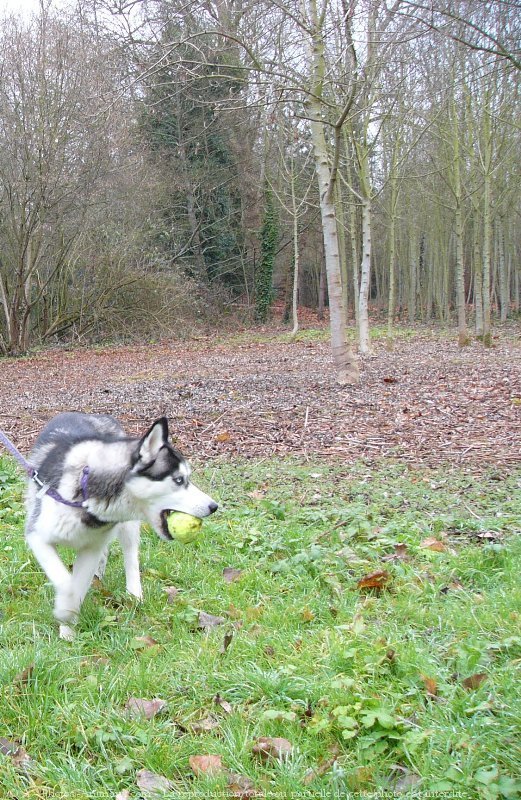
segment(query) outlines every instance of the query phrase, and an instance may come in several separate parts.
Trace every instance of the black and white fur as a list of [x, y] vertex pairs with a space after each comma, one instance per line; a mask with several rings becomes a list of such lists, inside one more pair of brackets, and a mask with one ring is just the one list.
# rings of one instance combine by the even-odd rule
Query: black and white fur
[[[30, 482], [27, 494], [26, 541], [55, 589], [54, 615], [59, 622], [61, 638], [72, 638], [81, 605], [95, 574], [101, 575], [104, 569], [110, 541], [118, 537], [123, 551], [127, 591], [138, 599], [142, 597], [138, 552], [141, 520], [148, 522], [162, 539], [171, 540], [166, 523], [166, 513], [171, 510], [181, 511], [203, 519], [218, 509], [217, 503], [190, 482], [190, 467], [182, 455], [168, 442], [168, 424], [165, 418], [158, 419], [141, 439], [128, 437], [118, 421], [109, 416], [65, 412], [51, 420], [37, 439], [29, 460], [43, 482], [57, 490], [65, 500], [82, 501], [81, 478], [84, 467], [89, 466], [87, 497], [82, 508], [69, 507], [40, 492], [34, 481]], [[63, 563], [56, 548], [59, 544], [72, 548], [78, 553], [71, 573]]]

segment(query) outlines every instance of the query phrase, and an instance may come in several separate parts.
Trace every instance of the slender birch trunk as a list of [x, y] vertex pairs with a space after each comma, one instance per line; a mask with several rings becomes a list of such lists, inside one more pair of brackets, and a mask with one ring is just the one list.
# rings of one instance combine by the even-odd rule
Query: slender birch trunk
[[338, 228], [339, 249], [340, 255], [342, 284], [343, 302], [346, 313], [346, 324], [348, 315], [348, 276], [346, 252], [346, 245], [345, 226], [342, 194], [338, 180], [335, 184], [335, 206], [337, 218]]
[[485, 175], [483, 203], [483, 238], [482, 261], [483, 311], [483, 343], [486, 347], [490, 347], [492, 342], [491, 323], [491, 177], [488, 170]]
[[362, 206], [362, 254], [359, 299], [359, 346], [361, 354], [366, 354], [370, 353], [370, 340], [368, 308], [371, 273], [371, 257], [372, 253], [371, 232], [371, 201], [370, 197], [365, 197]]
[[393, 173], [391, 179], [390, 219], [389, 240], [389, 284], [388, 307], [387, 332], [388, 336], [392, 336], [392, 329], [394, 321], [396, 301], [396, 277], [395, 273], [396, 259], [396, 224], [398, 193], [398, 181], [396, 173], [395, 157], [392, 166]]
[[312, 45], [311, 49], [312, 67], [312, 83], [307, 103], [310, 117], [311, 134], [319, 193], [329, 302], [332, 356], [337, 373], [337, 379], [340, 384], [353, 384], [359, 382], [359, 371], [356, 359], [347, 340], [346, 323], [346, 311], [344, 307], [337, 222], [328, 152], [322, 117], [323, 106], [321, 101], [325, 71], [324, 45], [322, 35], [321, 23], [318, 18], [316, 0], [309, 0], [309, 8], [312, 27]]
[[[352, 267], [353, 302], [354, 306], [355, 322], [357, 329], [359, 324], [359, 263], [358, 240], [357, 207], [352, 197], [349, 206], [349, 221]], [[344, 143], [346, 151], [347, 161], [347, 178], [350, 186], [353, 186], [353, 179], [350, 159], [347, 144], [347, 135], [344, 131]]]
[[477, 222], [477, 215], [475, 212], [474, 229], [473, 256], [474, 268], [474, 293], [475, 315], [475, 332], [477, 337], [483, 337], [484, 324], [483, 313], [483, 290], [481, 254], [479, 236], [479, 230]]
[[463, 225], [460, 148], [458, 116], [455, 102], [453, 97], [452, 107], [453, 129], [453, 188], [455, 200], [454, 231], [455, 229], [456, 247], [455, 283], [458, 327], [458, 343], [460, 347], [468, 345], [470, 340], [467, 332], [464, 266]]
[[321, 266], [319, 278], [318, 296], [318, 300], [317, 317], [319, 321], [324, 321], [324, 316], [326, 301], [327, 284], [326, 277], [326, 271], [324, 265]]
[[366, 145], [364, 143], [357, 148], [360, 172], [360, 191], [362, 198], [362, 253], [360, 273], [359, 304], [359, 318], [358, 322], [359, 338], [359, 349], [362, 354], [370, 354], [370, 342], [369, 319], [368, 309], [371, 280], [371, 268], [372, 248], [371, 231], [372, 213], [371, 192], [369, 172], [369, 158]]
[[408, 311], [408, 317], [410, 325], [414, 324], [416, 317], [416, 309], [417, 289], [418, 279], [417, 275], [418, 271], [417, 257], [418, 257], [417, 249], [418, 245], [415, 236], [411, 233], [409, 243], [409, 288]]
[[503, 220], [499, 219], [497, 225], [498, 266], [499, 287], [500, 307], [500, 322], [506, 322], [509, 308], [509, 277], [505, 257], [504, 229]]
[[491, 200], [492, 184], [492, 151], [493, 145], [491, 135], [491, 128], [490, 99], [487, 94], [482, 121], [481, 165], [483, 172], [483, 194], [482, 217], [483, 236], [482, 245], [482, 289], [483, 311], [483, 345], [490, 348], [492, 342], [491, 321], [491, 256], [492, 234], [492, 204]]
[[292, 168], [291, 179], [291, 195], [293, 226], [293, 258], [294, 262], [293, 273], [292, 304], [292, 316], [293, 324], [291, 336], [295, 337], [299, 329], [298, 310], [298, 291], [300, 268], [300, 258], [298, 234], [298, 213], [295, 188], [295, 175]]

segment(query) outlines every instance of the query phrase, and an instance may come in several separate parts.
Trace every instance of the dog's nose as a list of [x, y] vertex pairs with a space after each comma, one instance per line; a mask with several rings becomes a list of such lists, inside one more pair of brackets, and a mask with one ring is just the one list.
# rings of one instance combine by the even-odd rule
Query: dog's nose
[[209, 504], [209, 510], [210, 514], [212, 514], [217, 511], [218, 507], [218, 504], [213, 501]]

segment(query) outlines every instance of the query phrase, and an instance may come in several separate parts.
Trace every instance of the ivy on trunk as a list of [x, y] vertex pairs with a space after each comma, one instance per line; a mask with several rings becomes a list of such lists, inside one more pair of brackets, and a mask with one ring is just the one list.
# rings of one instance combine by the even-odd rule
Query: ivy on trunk
[[278, 215], [273, 196], [270, 190], [265, 191], [265, 202], [263, 223], [261, 231], [261, 255], [260, 264], [255, 277], [255, 319], [260, 322], [267, 322], [270, 308], [274, 298], [273, 287], [273, 273], [276, 251], [280, 235]]

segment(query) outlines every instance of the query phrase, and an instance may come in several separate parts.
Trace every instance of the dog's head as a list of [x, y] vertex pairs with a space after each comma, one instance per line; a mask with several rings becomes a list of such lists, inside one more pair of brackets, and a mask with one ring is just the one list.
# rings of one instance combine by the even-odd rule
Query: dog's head
[[214, 500], [190, 482], [191, 468], [180, 452], [168, 442], [168, 424], [166, 418], [159, 418], [151, 427], [139, 442], [134, 454], [134, 461], [127, 486], [140, 506], [143, 516], [161, 538], [168, 540], [172, 539], [167, 527], [167, 516], [170, 511], [179, 511], [199, 518], [203, 518], [215, 512], [219, 506]]

